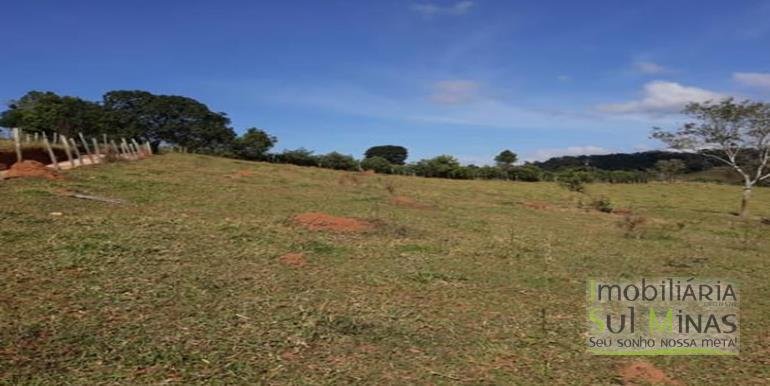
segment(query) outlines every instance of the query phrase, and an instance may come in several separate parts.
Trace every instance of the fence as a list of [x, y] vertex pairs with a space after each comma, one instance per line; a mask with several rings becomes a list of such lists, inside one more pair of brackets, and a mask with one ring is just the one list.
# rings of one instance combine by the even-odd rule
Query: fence
[[[50, 160], [48, 166], [58, 170], [102, 162], [109, 156], [127, 160], [136, 160], [153, 154], [151, 144], [146, 141], [141, 144], [135, 139], [119, 138], [119, 142], [102, 134], [101, 142], [95, 137], [87, 138], [82, 133], [78, 133], [77, 138], [71, 138], [55, 132], [49, 133], [36, 131], [28, 132], [13, 127], [10, 131], [10, 138], [6, 139], [7, 143], [12, 144], [12, 151], [15, 155], [15, 162], [19, 163], [25, 160], [25, 150], [38, 149], [43, 148]], [[66, 162], [62, 157], [62, 152], [66, 158]]]

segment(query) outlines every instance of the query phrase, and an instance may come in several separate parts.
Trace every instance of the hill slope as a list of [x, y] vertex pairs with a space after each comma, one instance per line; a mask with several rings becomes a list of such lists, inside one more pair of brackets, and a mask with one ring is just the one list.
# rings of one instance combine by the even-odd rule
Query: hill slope
[[[770, 271], [770, 228], [754, 220], [749, 228], [728, 213], [738, 206], [739, 187], [701, 184], [591, 185], [588, 193], [608, 196], [617, 207], [630, 208], [648, 221], [627, 237], [617, 225], [623, 216], [576, 209], [577, 196], [549, 183], [517, 183], [498, 181], [463, 181], [372, 175], [186, 155], [162, 155], [140, 162], [111, 164], [73, 170], [61, 181], [15, 180], [0, 182], [0, 193], [5, 201], [0, 213], [0, 295], [0, 380], [12, 383], [206, 383], [210, 382], [327, 383], [614, 383], [627, 359], [585, 355], [585, 279], [594, 276], [729, 276], [742, 284], [742, 296], [743, 348], [740, 358], [708, 357], [652, 357], [647, 360], [681, 382], [755, 384], [768, 379]], [[307, 212], [343, 216], [367, 223], [359, 232], [333, 232], [309, 229], [291, 219]], [[61, 196], [62, 188], [126, 200], [127, 204], [116, 205]], [[753, 214], [770, 217], [770, 189], [756, 190]]]

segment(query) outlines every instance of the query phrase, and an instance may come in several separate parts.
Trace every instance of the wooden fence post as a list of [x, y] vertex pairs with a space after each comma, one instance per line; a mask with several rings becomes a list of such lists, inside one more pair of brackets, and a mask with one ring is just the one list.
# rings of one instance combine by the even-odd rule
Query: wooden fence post
[[20, 140], [20, 130], [17, 128], [13, 128], [13, 133], [15, 149], [17, 158], [17, 162], [20, 163], [24, 160], [23, 159]]
[[78, 134], [81, 141], [83, 145], [88, 157], [91, 164], [95, 164], [95, 160], [87, 142], [82, 132], [79, 132]]
[[119, 149], [114, 140], [110, 140], [110, 144], [113, 152], [115, 153], [116, 157], [120, 158], [121, 153], [120, 153]]
[[82, 156], [78, 148], [77, 144], [75, 140], [71, 138], [69, 138], [70, 141], [76, 154], [79, 163], [81, 167], [82, 166], [84, 165]]
[[94, 154], [98, 156], [102, 154], [102, 153], [99, 148], [96, 138], [92, 137], [92, 143], [94, 147]]
[[69, 143], [64, 135], [59, 135], [58, 137], [65, 149], [65, 152], [67, 156], [70, 166], [70, 167], [74, 168], [75, 164], [73, 159], [72, 154]]
[[152, 147], [149, 141], [146, 141], [145, 144], [145, 146], [147, 150], [147, 154], [149, 155], [153, 155]]
[[59, 143], [60, 140], [57, 132], [54, 132], [53, 135], [52, 143], [55, 144]]
[[39, 134], [40, 133], [36, 132], [34, 134], [34, 142], [36, 143], [38, 142], [38, 138]]
[[137, 156], [143, 155], [144, 151], [142, 150], [137, 142], [133, 137], [131, 140], [131, 141], [137, 153]]
[[61, 170], [54, 152], [48, 140], [46, 135], [43, 135], [43, 141], [46, 148], [49, 154], [49, 156], [56, 170]]

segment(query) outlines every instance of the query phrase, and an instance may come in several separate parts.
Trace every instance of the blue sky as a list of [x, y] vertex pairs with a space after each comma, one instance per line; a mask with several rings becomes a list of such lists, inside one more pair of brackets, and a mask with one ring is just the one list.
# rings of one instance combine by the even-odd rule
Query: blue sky
[[0, 63], [0, 100], [8, 101], [34, 89], [98, 100], [109, 89], [143, 89], [156, 93], [189, 95], [230, 116], [237, 131], [256, 125], [279, 137], [278, 149], [304, 147], [320, 152], [336, 150], [359, 157], [369, 145], [398, 144], [410, 148], [410, 160], [451, 153], [465, 162], [488, 163], [497, 152], [508, 147], [530, 161], [555, 155], [644, 150], [660, 146], [647, 138], [652, 125], [673, 126], [682, 119], [676, 113], [686, 101], [732, 96], [770, 100], [770, 1], [549, 1], [527, 2], [480, 0], [450, 1], [88, 1], [39, 1], [4, 3], [0, 35], [3, 39]]

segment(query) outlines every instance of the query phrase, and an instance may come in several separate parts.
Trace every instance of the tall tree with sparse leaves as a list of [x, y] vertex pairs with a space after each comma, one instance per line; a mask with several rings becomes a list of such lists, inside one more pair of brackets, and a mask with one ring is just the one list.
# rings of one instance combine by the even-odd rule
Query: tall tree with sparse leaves
[[665, 131], [659, 128], [653, 130], [652, 137], [660, 140], [675, 149], [693, 151], [720, 162], [730, 167], [742, 176], [744, 183], [740, 209], [740, 217], [747, 217], [752, 188], [758, 183], [770, 178], [770, 171], [767, 170], [770, 159], [770, 104], [750, 101], [735, 102], [731, 97], [718, 102], [690, 103], [682, 112], [694, 120], [685, 124], [675, 131]]

